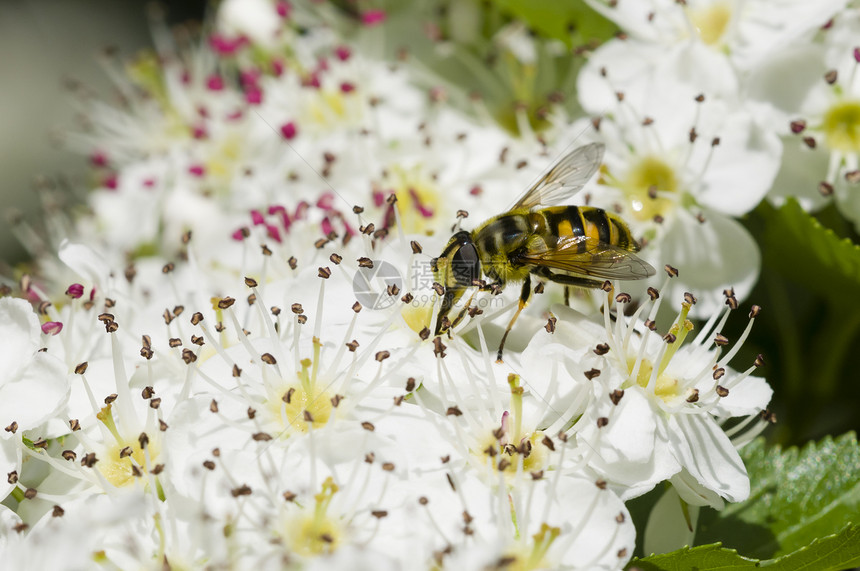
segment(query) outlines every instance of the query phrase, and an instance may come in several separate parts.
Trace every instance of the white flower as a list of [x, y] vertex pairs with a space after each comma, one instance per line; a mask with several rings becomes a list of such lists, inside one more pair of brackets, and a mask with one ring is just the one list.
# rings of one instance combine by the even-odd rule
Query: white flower
[[[763, 129], [749, 111], [709, 97], [670, 76], [653, 75], [629, 91], [604, 101], [599, 108], [586, 108], [600, 115], [597, 134], [606, 144], [605, 169], [590, 197], [592, 204], [619, 212], [631, 226], [635, 236], [644, 242], [642, 256], [658, 268], [669, 262], [680, 270], [680, 279], [671, 284], [674, 296], [691, 289], [701, 292], [701, 306], [695, 311], [710, 314], [721, 304], [719, 292], [732, 287], [742, 300], [757, 280], [760, 262], [757, 245], [747, 231], [733, 219], [753, 209], [769, 189], [780, 163], [781, 145], [777, 136]], [[580, 92], [585, 93], [611, 85], [612, 71], [610, 67], [605, 78], [594, 70], [580, 74]], [[656, 278], [645, 285], [656, 285]]]
[[[23, 300], [4, 297], [0, 301], [0, 382], [0, 423], [5, 429], [0, 435], [0, 458], [3, 464], [2, 468], [6, 474], [14, 473], [14, 477], [10, 475], [0, 487], [0, 497], [5, 498], [15, 486], [21, 465], [21, 453], [19, 449], [23, 432], [37, 429], [60, 410], [69, 392], [68, 370], [62, 362], [52, 355], [40, 350], [43, 342], [43, 335], [39, 320], [29, 303]], [[40, 438], [41, 434], [29, 433], [33, 440]]]
[[[682, 498], [690, 504], [721, 506], [723, 498], [734, 502], [744, 500], [749, 492], [749, 481], [742, 461], [720, 423], [731, 417], [756, 415], [768, 404], [772, 391], [763, 379], [749, 376], [761, 362], [738, 374], [727, 366], [743, 343], [760, 308], [753, 306], [749, 327], [741, 338], [723, 355], [724, 348], [729, 341], [720, 332], [737, 300], [733, 297], [727, 298], [728, 308], [721, 315], [715, 313], [697, 336], [687, 316], [695, 299], [688, 293], [676, 321], [664, 336], [652, 330], [659, 303], [655, 303], [644, 325], [638, 320], [649, 304], [644, 305], [631, 317], [625, 317], [622, 308], [630, 297], [620, 293], [617, 298], [619, 305], [614, 325], [606, 311], [604, 328], [585, 320], [565, 307], [555, 307], [554, 312], [559, 316], [558, 333], [571, 347], [593, 349], [583, 362], [594, 364], [589, 374], [592, 385], [592, 399], [581, 406], [582, 415], [573, 428], [584, 447], [594, 452], [588, 464], [618, 487], [621, 498], [635, 497], [651, 489], [658, 482], [671, 478]], [[696, 335], [693, 343], [684, 343], [687, 337]], [[656, 300], [660, 296], [654, 289], [652, 296]], [[766, 423], [761, 420], [757, 431]]]

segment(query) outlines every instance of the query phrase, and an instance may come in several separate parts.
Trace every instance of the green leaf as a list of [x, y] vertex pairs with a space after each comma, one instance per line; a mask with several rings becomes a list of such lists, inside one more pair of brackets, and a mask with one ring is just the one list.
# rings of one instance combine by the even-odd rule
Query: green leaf
[[614, 24], [593, 10], [582, 0], [492, 0], [500, 9], [522, 20], [538, 33], [546, 37], [561, 40], [570, 47], [574, 40], [585, 44], [592, 41], [602, 42], [611, 38], [617, 29]]
[[808, 546], [786, 556], [773, 560], [762, 562], [760, 566], [765, 567], [770, 571], [793, 571], [806, 569], [818, 571], [841, 570], [860, 565], [860, 525], [848, 525], [840, 532], [813, 542]]
[[846, 291], [855, 291], [860, 285], [860, 247], [847, 239], [840, 239], [831, 229], [827, 228], [805, 211], [795, 199], [791, 198], [777, 210], [765, 202], [757, 210], [763, 218], [764, 233], [762, 237], [762, 247], [766, 265], [770, 264], [794, 281], [812, 290], [832, 297], [841, 295]]
[[693, 548], [685, 548], [669, 553], [633, 560], [628, 564], [627, 569], [637, 568], [646, 571], [677, 571], [693, 569], [700, 571], [730, 571], [764, 567], [770, 571], [796, 571], [805, 569], [819, 571], [836, 571], [852, 567], [860, 564], [860, 525], [849, 525], [838, 533], [816, 540], [792, 553], [777, 559], [759, 561], [741, 556], [735, 550], [724, 548], [719, 544], [706, 545]]
[[628, 564], [627, 569], [637, 568], [646, 571], [686, 571], [693, 569], [702, 571], [709, 570], [731, 571], [737, 569], [749, 569], [757, 567], [757, 561], [740, 556], [736, 551], [724, 548], [718, 544], [700, 546], [692, 548], [687, 547], [670, 553], [650, 556], [646, 558], [633, 560]]
[[766, 447], [762, 438], [754, 441], [741, 450], [751, 481], [751, 495], [747, 501], [728, 505], [720, 513], [710, 509], [701, 510], [696, 541], [706, 544], [717, 541], [750, 557], [769, 558], [788, 554], [810, 544], [816, 539], [835, 533], [849, 523], [860, 523], [860, 448], [853, 432], [834, 439], [830, 437], [808, 444], [801, 450], [794, 448]]

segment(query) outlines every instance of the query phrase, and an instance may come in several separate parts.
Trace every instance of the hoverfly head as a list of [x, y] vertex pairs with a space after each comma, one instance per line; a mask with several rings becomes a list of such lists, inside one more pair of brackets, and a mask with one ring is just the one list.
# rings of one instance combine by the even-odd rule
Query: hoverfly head
[[440, 256], [432, 261], [432, 266], [437, 283], [438, 282], [447, 288], [460, 288], [471, 287], [474, 281], [480, 279], [481, 273], [480, 259], [474, 242], [470, 233], [466, 231], [459, 231], [451, 238]]

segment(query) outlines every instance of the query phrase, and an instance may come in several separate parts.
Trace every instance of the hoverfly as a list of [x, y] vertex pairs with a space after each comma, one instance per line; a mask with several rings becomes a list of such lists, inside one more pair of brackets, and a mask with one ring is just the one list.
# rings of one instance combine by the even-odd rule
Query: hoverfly
[[[519, 199], [509, 211], [489, 219], [472, 231], [458, 231], [451, 238], [440, 256], [431, 262], [435, 280], [445, 288], [437, 318], [435, 335], [439, 335], [457, 325], [468, 308], [469, 302], [452, 323], [447, 315], [469, 287], [498, 291], [510, 282], [523, 282], [518, 307], [507, 327], [498, 348], [497, 360], [501, 361], [505, 341], [520, 313], [527, 304], [531, 293], [531, 278], [584, 288], [600, 288], [609, 279], [634, 280], [647, 278], [655, 274], [655, 268], [635, 255], [639, 247], [626, 223], [618, 216], [595, 207], [579, 206], [554, 206], [579, 191], [599, 168], [604, 152], [603, 144], [595, 143], [577, 148], [565, 156]], [[482, 273], [490, 280], [489, 284], [481, 281]]]

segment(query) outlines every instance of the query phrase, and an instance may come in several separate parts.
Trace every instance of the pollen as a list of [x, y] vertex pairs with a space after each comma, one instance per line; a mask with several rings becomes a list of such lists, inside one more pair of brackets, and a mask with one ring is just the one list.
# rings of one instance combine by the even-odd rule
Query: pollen
[[714, 3], [706, 7], [690, 12], [690, 19], [698, 34], [703, 43], [712, 46], [718, 45], [728, 29], [732, 15], [731, 8], [728, 2], [723, 1]]
[[821, 128], [825, 135], [826, 141], [829, 147], [834, 150], [851, 153], [860, 153], [860, 100], [844, 100], [830, 107], [824, 115]]

